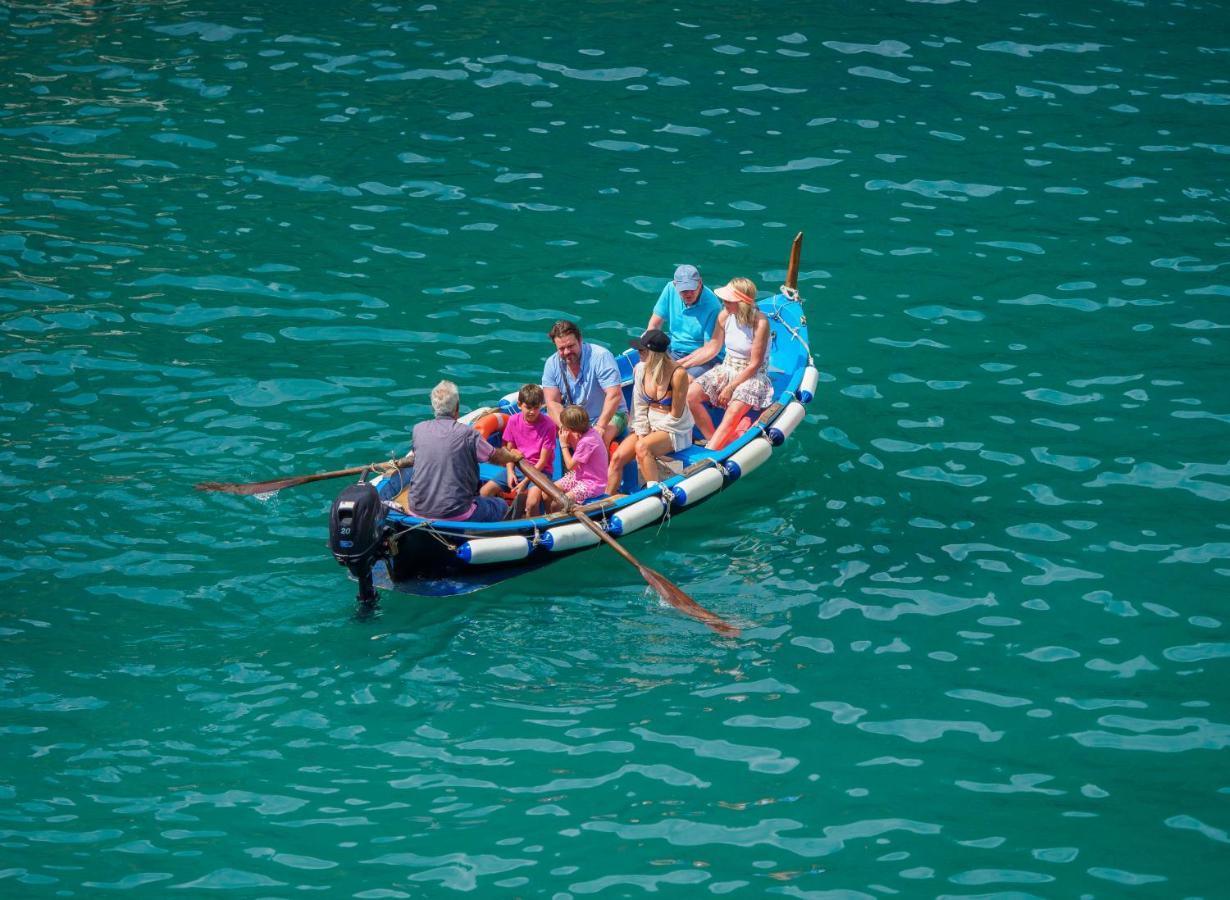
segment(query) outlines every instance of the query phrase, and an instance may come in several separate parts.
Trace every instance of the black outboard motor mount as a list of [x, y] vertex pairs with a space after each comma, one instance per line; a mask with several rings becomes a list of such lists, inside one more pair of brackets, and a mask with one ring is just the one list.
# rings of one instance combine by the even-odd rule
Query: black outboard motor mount
[[338, 563], [348, 568], [359, 584], [357, 599], [362, 604], [373, 604], [379, 599], [371, 578], [373, 565], [386, 553], [385, 536], [381, 523], [386, 515], [377, 490], [372, 484], [364, 481], [349, 486], [338, 495], [331, 506], [329, 530], [329, 548]]

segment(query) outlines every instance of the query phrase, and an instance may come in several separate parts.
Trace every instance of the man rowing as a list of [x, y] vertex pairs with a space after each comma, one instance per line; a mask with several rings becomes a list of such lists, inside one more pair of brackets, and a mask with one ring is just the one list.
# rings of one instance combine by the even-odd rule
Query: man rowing
[[434, 418], [415, 425], [412, 434], [414, 453], [414, 476], [408, 497], [411, 514], [429, 519], [481, 522], [502, 520], [508, 511], [508, 504], [500, 497], [480, 496], [479, 463], [512, 464], [524, 458], [518, 450], [493, 447], [472, 427], [459, 423], [459, 390], [453, 382], [443, 380], [430, 392]]

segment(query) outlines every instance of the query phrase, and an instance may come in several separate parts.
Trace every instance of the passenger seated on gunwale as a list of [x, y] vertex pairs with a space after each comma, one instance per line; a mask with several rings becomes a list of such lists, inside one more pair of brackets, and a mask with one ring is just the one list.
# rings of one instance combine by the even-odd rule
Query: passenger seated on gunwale
[[511, 464], [525, 458], [517, 449], [492, 447], [473, 427], [459, 423], [459, 391], [454, 383], [443, 379], [430, 393], [434, 419], [415, 424], [412, 434], [414, 457], [414, 474], [409, 491], [408, 504], [411, 515], [432, 519], [481, 522], [502, 520], [509, 505], [500, 497], [480, 496], [479, 463]]
[[[756, 306], [756, 286], [749, 278], [737, 277], [715, 291], [725, 307], [719, 315], [714, 335], [697, 356], [711, 359], [724, 344], [726, 354], [722, 363], [707, 372], [692, 384], [688, 392], [688, 404], [710, 450], [721, 449], [734, 435], [740, 420], [748, 411], [765, 409], [773, 402], [774, 390], [767, 373], [768, 346], [770, 330], [768, 319]], [[725, 412], [716, 428], [704, 405], [706, 401]]]

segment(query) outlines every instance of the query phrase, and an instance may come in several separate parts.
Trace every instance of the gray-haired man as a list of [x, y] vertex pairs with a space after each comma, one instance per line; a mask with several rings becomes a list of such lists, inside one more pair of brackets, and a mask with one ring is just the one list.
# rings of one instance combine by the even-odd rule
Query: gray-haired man
[[502, 520], [509, 508], [502, 498], [478, 496], [482, 481], [479, 475], [478, 463], [511, 464], [524, 458], [516, 449], [494, 448], [474, 428], [458, 423], [459, 393], [456, 384], [442, 380], [431, 392], [431, 402], [435, 418], [416, 424], [413, 430], [414, 474], [409, 493], [410, 513], [424, 518], [477, 522]]

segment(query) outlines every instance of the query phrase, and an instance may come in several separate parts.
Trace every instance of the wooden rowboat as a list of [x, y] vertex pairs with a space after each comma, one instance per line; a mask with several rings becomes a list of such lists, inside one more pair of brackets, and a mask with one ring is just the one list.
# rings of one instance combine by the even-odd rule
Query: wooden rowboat
[[[662, 480], [638, 487], [635, 463], [625, 471], [625, 497], [595, 501], [566, 513], [485, 523], [472, 523], [425, 519], [406, 513], [403, 501], [414, 472], [412, 466], [387, 472], [346, 488], [334, 503], [330, 522], [330, 547], [335, 557], [359, 582], [359, 600], [374, 602], [376, 585], [411, 594], [440, 597], [470, 593], [597, 546], [601, 538], [577, 517], [586, 516], [615, 538], [658, 526], [664, 518], [684, 514], [752, 477], [771, 478], [762, 468], [798, 427], [815, 393], [818, 377], [809, 346], [806, 319], [796, 286], [801, 233], [795, 240], [785, 285], [774, 296], [757, 302], [772, 326], [767, 370], [775, 392], [775, 403], [749, 419], [744, 431], [718, 451], [694, 446], [665, 458]], [[498, 444], [504, 417], [517, 411], [515, 392], [488, 407], [475, 410], [460, 418]], [[629, 409], [636, 352], [630, 350], [617, 357]], [[504, 480], [504, 466], [481, 464], [480, 478]]]

